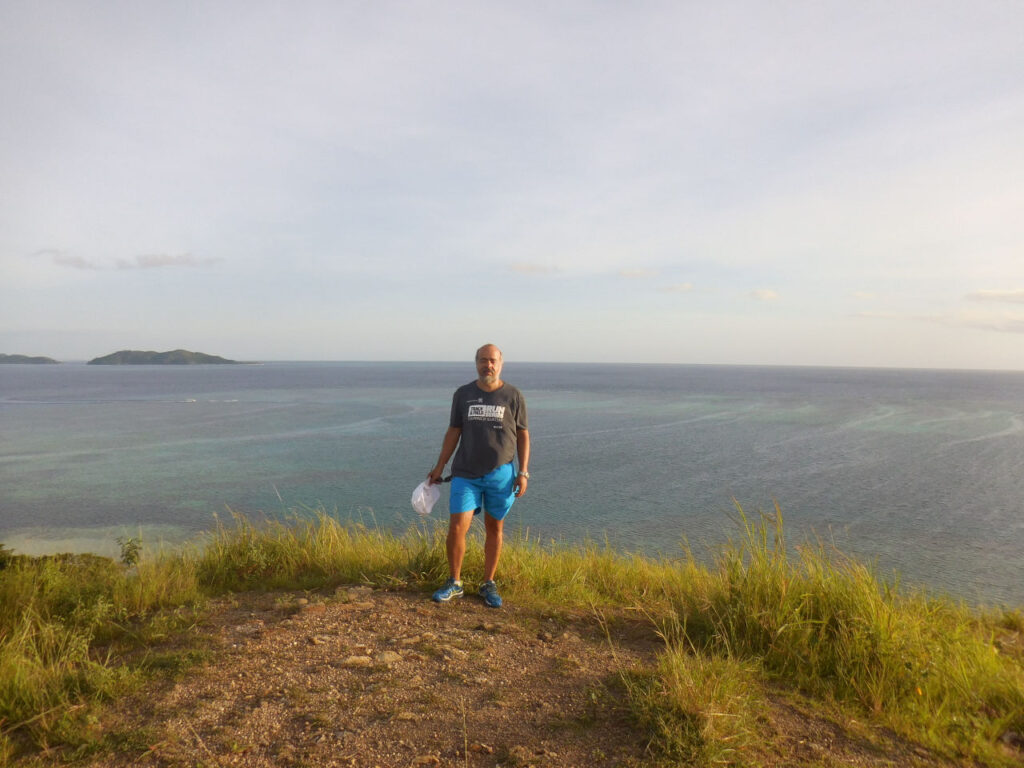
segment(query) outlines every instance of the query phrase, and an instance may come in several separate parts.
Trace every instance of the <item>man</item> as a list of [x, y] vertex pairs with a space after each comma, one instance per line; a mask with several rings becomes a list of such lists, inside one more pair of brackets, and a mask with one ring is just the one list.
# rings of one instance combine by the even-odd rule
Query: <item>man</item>
[[[475, 515], [484, 512], [485, 532], [484, 580], [478, 591], [489, 607], [499, 608], [502, 603], [494, 578], [502, 547], [504, 519], [515, 500], [526, 492], [529, 478], [528, 468], [530, 451], [526, 404], [521, 392], [500, 379], [503, 362], [501, 351], [494, 344], [487, 344], [476, 351], [477, 380], [457, 389], [453, 397], [449, 427], [444, 437], [438, 461], [427, 477], [432, 484], [440, 483], [445, 466], [453, 454], [449, 525], [446, 542], [450, 579], [432, 595], [435, 602], [445, 602], [464, 595], [461, 570], [466, 547], [465, 539]], [[515, 472], [512, 461], [518, 455], [519, 471]]]

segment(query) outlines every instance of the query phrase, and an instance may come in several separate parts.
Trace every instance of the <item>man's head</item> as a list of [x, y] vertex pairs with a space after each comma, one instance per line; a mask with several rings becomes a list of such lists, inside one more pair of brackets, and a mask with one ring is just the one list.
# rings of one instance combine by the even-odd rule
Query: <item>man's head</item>
[[479, 382], [486, 387], [494, 387], [500, 384], [500, 378], [503, 362], [501, 350], [493, 344], [486, 344], [477, 350], [475, 359]]

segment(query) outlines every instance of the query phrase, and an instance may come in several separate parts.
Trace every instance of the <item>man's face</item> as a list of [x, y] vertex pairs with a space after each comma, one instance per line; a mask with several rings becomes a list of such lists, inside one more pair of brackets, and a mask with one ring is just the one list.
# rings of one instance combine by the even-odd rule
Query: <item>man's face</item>
[[487, 346], [480, 349], [477, 354], [476, 361], [477, 370], [479, 379], [489, 384], [493, 383], [499, 380], [502, 367], [502, 358], [500, 350], [492, 346]]

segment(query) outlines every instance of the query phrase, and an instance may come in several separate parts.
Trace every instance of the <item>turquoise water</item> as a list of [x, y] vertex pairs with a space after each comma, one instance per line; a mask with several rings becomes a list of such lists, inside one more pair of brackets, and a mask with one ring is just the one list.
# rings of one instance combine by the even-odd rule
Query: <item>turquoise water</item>
[[[1024, 375], [1005, 373], [687, 366], [548, 365], [507, 363], [504, 378], [522, 388], [529, 402], [533, 454], [530, 491], [514, 508], [509, 524], [546, 539], [607, 539], [616, 547], [675, 556], [686, 539], [699, 552], [736, 533], [733, 497], [749, 510], [782, 505], [791, 542], [812, 535], [835, 541], [843, 550], [877, 562], [879, 571], [975, 601], [1024, 603]], [[408, 497], [436, 459], [453, 389], [475, 376], [471, 364], [280, 363], [250, 366], [1, 366], [0, 375], [0, 541], [31, 553], [74, 548], [115, 551], [114, 536], [142, 532], [147, 540], [179, 541], [209, 527], [230, 508], [253, 515], [316, 506], [400, 530], [414, 521]]]

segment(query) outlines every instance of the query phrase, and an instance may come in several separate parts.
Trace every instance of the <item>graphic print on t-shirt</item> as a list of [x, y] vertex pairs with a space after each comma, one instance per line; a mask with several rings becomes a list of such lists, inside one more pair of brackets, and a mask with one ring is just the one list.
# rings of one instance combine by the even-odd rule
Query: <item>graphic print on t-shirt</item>
[[500, 405], [470, 405], [468, 409], [467, 419], [473, 421], [495, 421], [500, 422], [503, 420], [506, 406]]

